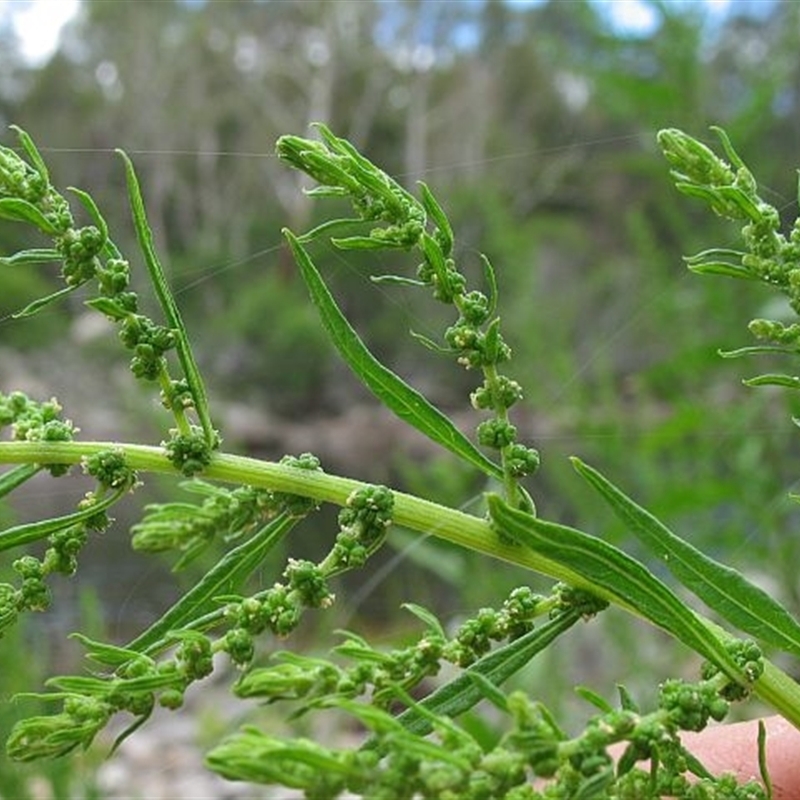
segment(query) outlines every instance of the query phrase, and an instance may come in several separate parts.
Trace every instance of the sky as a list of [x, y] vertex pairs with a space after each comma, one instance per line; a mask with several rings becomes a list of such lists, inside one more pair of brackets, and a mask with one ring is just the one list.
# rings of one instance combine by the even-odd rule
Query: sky
[[[55, 50], [61, 29], [75, 14], [79, 6], [79, 0], [0, 0], [0, 25], [10, 24], [21, 42], [23, 54], [32, 65], [42, 64]], [[657, 22], [657, 14], [649, 4], [640, 0], [596, 0], [604, 9], [612, 25], [618, 33], [646, 34], [652, 31]], [[723, 14], [734, 0], [666, 0], [670, 2], [683, 5], [704, 5], [711, 15]], [[508, 0], [516, 4], [528, 4], [542, 0]]]
[[58, 43], [58, 38], [62, 28], [75, 14], [79, 5], [79, 0], [0, 0], [0, 27], [6, 22], [10, 24], [21, 42], [23, 55], [33, 64], [43, 63], [53, 53]]

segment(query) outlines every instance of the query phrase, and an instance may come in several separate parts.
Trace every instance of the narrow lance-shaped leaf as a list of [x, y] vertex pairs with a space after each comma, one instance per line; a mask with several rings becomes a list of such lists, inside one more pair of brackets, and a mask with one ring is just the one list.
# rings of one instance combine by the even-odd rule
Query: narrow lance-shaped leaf
[[722, 358], [729, 359], [739, 358], [745, 356], [767, 354], [795, 354], [798, 352], [796, 348], [792, 347], [768, 345], [757, 345], [738, 348], [734, 350], [717, 350], [717, 354]]
[[683, 259], [689, 269], [698, 274], [716, 274], [724, 276], [756, 281], [761, 279], [741, 264], [745, 252], [724, 248], [712, 248]]
[[743, 380], [744, 385], [751, 387], [764, 386], [771, 385], [794, 389], [800, 389], [800, 377], [781, 374], [774, 374], [770, 373]]
[[0, 497], [4, 497], [36, 474], [42, 469], [40, 465], [34, 464], [22, 464], [7, 471], [0, 476]]
[[179, 629], [196, 620], [216, 606], [216, 598], [239, 591], [247, 579], [263, 562], [266, 555], [298, 522], [299, 518], [281, 514], [246, 541], [229, 552], [191, 589], [151, 626], [132, 641], [126, 645], [126, 649], [144, 653], [151, 653], [166, 645], [164, 638], [170, 631]]
[[179, 360], [194, 400], [196, 411], [205, 435], [206, 440], [210, 445], [217, 439], [210, 416], [206, 389], [192, 351], [186, 329], [163, 270], [154, 248], [152, 235], [138, 181], [132, 162], [123, 151], [117, 150], [124, 162], [129, 196], [137, 237], [158, 299], [170, 326], [177, 332], [177, 351]]
[[602, 540], [570, 527], [546, 521], [508, 506], [498, 495], [490, 494], [487, 499], [491, 518], [502, 533], [539, 554], [574, 571], [586, 580], [589, 588], [601, 597], [634, 610], [657, 626], [668, 632], [719, 667], [733, 680], [742, 680], [741, 671], [725, 648], [723, 640], [690, 609], [672, 590], [659, 580], [642, 564], [625, 553]]
[[578, 473], [592, 485], [637, 538], [661, 561], [682, 584], [734, 626], [757, 639], [788, 652], [800, 655], [800, 624], [774, 599], [735, 570], [712, 559], [671, 531], [655, 517], [628, 497], [596, 470], [573, 457], [573, 464]]
[[469, 462], [488, 475], [501, 479], [503, 475], [501, 467], [489, 460], [472, 443], [445, 415], [428, 402], [426, 398], [378, 361], [368, 349], [342, 313], [308, 254], [291, 231], [283, 229], [312, 299], [320, 314], [321, 320], [337, 350], [348, 365], [374, 395], [399, 417], [445, 448]]
[[419, 182], [422, 195], [422, 200], [425, 211], [437, 227], [439, 235], [439, 242], [444, 256], [447, 257], [451, 254], [454, 242], [454, 234], [448, 218], [435, 197], [428, 187], [424, 182]]
[[701, 262], [703, 263], [687, 264], [688, 268], [695, 273], [705, 275], [718, 275], [746, 280], [757, 281], [761, 279], [759, 277], [740, 265], [733, 264], [725, 262]]
[[[506, 645], [500, 647], [478, 660], [454, 680], [438, 688], [419, 703], [421, 707], [434, 714], [454, 717], [467, 711], [483, 699], [484, 693], [471, 677], [479, 674], [498, 687], [525, 666], [540, 652], [545, 649], [560, 635], [565, 632], [581, 618], [578, 610], [568, 610]], [[427, 716], [412, 707], [403, 712], [398, 718], [405, 728], [418, 735], [425, 735], [431, 731], [431, 724]]]
[[331, 241], [333, 245], [342, 250], [380, 250], [392, 248], [399, 249], [407, 249], [407, 245], [388, 239], [380, 238], [377, 236], [352, 236], [345, 238], [332, 238]]
[[0, 217], [16, 221], [27, 222], [35, 226], [48, 235], [58, 235], [58, 230], [34, 205], [27, 201], [19, 198], [9, 197], [0, 198]]
[[34, 315], [43, 309], [79, 288], [84, 283], [68, 286], [51, 294], [33, 301], [24, 308], [12, 315], [14, 319], [29, 317]]
[[15, 526], [0, 532], [0, 552], [40, 540], [56, 532], [81, 522], [105, 510], [115, 503], [126, 492], [130, 489], [130, 485], [124, 485], [98, 502], [86, 508], [68, 515], [42, 521]]
[[32, 248], [23, 250], [9, 256], [0, 256], [0, 266], [26, 265], [30, 264], [35, 265], [62, 260], [63, 256], [59, 251], [51, 248]]
[[100, 232], [104, 243], [108, 240], [108, 226], [105, 220], [91, 195], [83, 190], [74, 187], [70, 187], [70, 191], [77, 197], [87, 211], [93, 222]]
[[494, 315], [497, 305], [498, 295], [498, 288], [495, 270], [488, 257], [484, 254], [480, 254], [484, 269], [484, 273], [488, 289], [488, 295], [489, 301], [488, 314], [490, 317]]
[[39, 151], [29, 134], [19, 126], [11, 124], [10, 128], [15, 131], [23, 148], [31, 161], [33, 166], [45, 183], [49, 184], [49, 174], [46, 164]]

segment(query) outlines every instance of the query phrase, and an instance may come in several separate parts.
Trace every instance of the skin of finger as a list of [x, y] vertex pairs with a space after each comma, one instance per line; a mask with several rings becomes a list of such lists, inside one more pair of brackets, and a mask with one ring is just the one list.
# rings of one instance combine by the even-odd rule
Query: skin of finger
[[[714, 774], [733, 772], [742, 781], [760, 778], [758, 758], [758, 721], [751, 721], [712, 727], [698, 734], [683, 734], [682, 739], [686, 747]], [[766, 745], [766, 756], [768, 771], [774, 792], [774, 800], [800, 800], [800, 731], [781, 717], [771, 717], [764, 720], [767, 734]]]
[[[734, 773], [740, 781], [760, 780], [758, 753], [758, 720], [714, 726], [699, 733], [684, 733], [681, 737], [682, 742], [712, 774]], [[768, 772], [773, 788], [773, 800], [800, 800], [800, 731], [784, 719], [776, 716], [764, 719], [767, 734], [766, 745], [766, 756]], [[624, 749], [621, 744], [610, 748], [610, 753], [615, 757], [619, 757]]]

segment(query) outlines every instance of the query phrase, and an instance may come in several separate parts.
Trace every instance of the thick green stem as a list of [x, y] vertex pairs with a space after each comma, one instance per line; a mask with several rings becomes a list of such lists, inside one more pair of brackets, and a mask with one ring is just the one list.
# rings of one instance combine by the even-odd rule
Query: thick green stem
[[[503, 542], [486, 520], [401, 492], [393, 492], [395, 500], [393, 519], [399, 525], [418, 531], [432, 534], [464, 547], [534, 570], [590, 591], [593, 586], [576, 573], [517, 545]], [[265, 461], [224, 453], [215, 453], [202, 475], [206, 479], [261, 487], [343, 506], [352, 492], [363, 487], [363, 482], [334, 475], [295, 468], [274, 462]], [[125, 452], [126, 462], [131, 468], [146, 471], [179, 474], [160, 447], [110, 442], [0, 442], [0, 463], [54, 463], [77, 464], [90, 455], [110, 449], [117, 449]]]
[[[487, 520], [401, 492], [394, 492], [394, 522], [409, 529], [434, 535], [483, 554], [521, 566], [594, 593], [638, 616], [637, 611], [574, 571], [527, 548], [503, 541]], [[352, 492], [363, 487], [363, 482], [343, 477], [225, 453], [216, 453], [202, 475], [207, 479], [261, 487], [343, 506]], [[87, 457], [111, 449], [124, 451], [128, 467], [143, 471], [179, 474], [160, 447], [112, 442], [15, 442], [0, 442], [0, 463], [55, 464], [79, 464]], [[774, 664], [766, 662], [765, 672], [754, 687], [755, 693], [800, 730], [800, 686]], [[726, 639], [731, 637], [722, 628], [698, 615], [711, 637]]]

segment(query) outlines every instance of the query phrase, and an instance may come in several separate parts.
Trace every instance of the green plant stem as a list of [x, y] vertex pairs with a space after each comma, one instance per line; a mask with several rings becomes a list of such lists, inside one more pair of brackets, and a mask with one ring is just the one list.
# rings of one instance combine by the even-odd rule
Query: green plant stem
[[[503, 486], [506, 502], [513, 507], [518, 507], [520, 498], [519, 481], [511, 473], [508, 460], [509, 445], [501, 449], [501, 461], [503, 468]], [[498, 371], [495, 364], [484, 366], [483, 373], [489, 385], [496, 391], [498, 381]], [[495, 408], [496, 418], [503, 422], [509, 422], [509, 416], [508, 409], [504, 406], [499, 406]]]
[[[472, 550], [529, 569], [594, 593], [638, 616], [636, 610], [571, 569], [520, 546], [503, 541], [487, 520], [401, 492], [394, 492], [394, 522], [409, 529], [431, 534]], [[362, 481], [226, 453], [215, 453], [203, 474], [204, 478], [265, 488], [343, 506], [352, 492], [365, 486]], [[0, 442], [0, 463], [55, 464], [78, 464], [91, 455], [112, 449], [124, 452], [128, 467], [143, 471], [178, 474], [161, 447], [111, 442], [13, 442]], [[778, 667], [765, 659], [765, 671], [754, 687], [754, 693], [800, 730], [800, 686]], [[711, 637], [729, 639], [731, 635], [709, 620], [697, 615]]]

